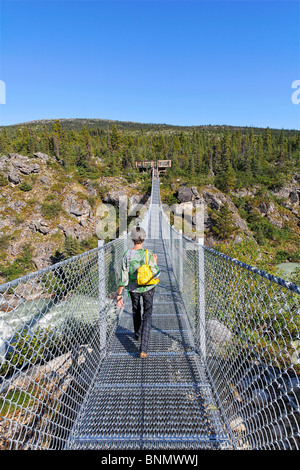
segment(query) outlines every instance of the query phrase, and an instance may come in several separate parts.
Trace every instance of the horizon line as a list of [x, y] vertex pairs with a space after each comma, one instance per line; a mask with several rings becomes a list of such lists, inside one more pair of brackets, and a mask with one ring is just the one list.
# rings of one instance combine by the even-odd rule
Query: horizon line
[[129, 123], [141, 125], [150, 125], [170, 127], [183, 127], [187, 128], [200, 127], [234, 127], [250, 129], [264, 129], [268, 128], [271, 130], [283, 130], [300, 132], [300, 129], [292, 128], [275, 127], [273, 128], [269, 126], [261, 127], [263, 126], [249, 125], [227, 124], [174, 124], [149, 122], [129, 121], [113, 119], [95, 118], [70, 118], [44, 118], [31, 120], [29, 121], [19, 122], [12, 124], [0, 125], [0, 128], [5, 127], [9, 127], [21, 125], [26, 125], [45, 121], [49, 122], [54, 121], [74, 121], [87, 120], [108, 122], [119, 123]]

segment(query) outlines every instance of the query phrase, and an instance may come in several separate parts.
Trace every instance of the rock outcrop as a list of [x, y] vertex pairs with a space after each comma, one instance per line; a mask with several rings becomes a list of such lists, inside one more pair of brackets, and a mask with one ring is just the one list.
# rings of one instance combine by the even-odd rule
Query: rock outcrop
[[[194, 187], [179, 186], [177, 197], [180, 202], [175, 210], [178, 214], [188, 212], [192, 212], [197, 205], [202, 204], [204, 205], [204, 230], [209, 233], [207, 240], [210, 244], [214, 243], [215, 239], [214, 235], [210, 232], [213, 222], [209, 214], [208, 208], [219, 211], [218, 210], [227, 202], [232, 213], [233, 225], [248, 235], [252, 235], [245, 220], [241, 218], [236, 207], [233, 203], [231, 198], [220, 191], [212, 185], [207, 185], [199, 191]], [[239, 241], [239, 235], [237, 231], [235, 238]]]
[[11, 153], [7, 156], [5, 155], [0, 158], [0, 170], [8, 179], [11, 183], [15, 184], [19, 184], [23, 180], [22, 175], [28, 175], [40, 172], [41, 168], [39, 163], [34, 159], [15, 153]]
[[299, 207], [300, 203], [300, 183], [298, 182], [294, 179], [292, 179], [291, 183], [287, 184], [280, 188], [277, 188], [272, 191], [271, 190], [272, 194], [283, 200], [283, 205], [288, 208], [294, 208]]
[[[91, 240], [97, 233], [97, 227], [100, 221], [97, 215], [97, 207], [104, 202], [112, 204], [117, 208], [122, 196], [126, 196], [127, 206], [130, 216], [134, 217], [142, 205], [149, 202], [149, 196], [139, 193], [137, 183], [127, 184], [123, 178], [103, 177], [93, 181], [86, 179], [81, 183], [71, 174], [62, 176], [56, 167], [57, 163], [56, 158], [38, 151], [33, 158], [14, 153], [0, 157], [0, 171], [8, 182], [1, 187], [0, 196], [0, 244], [2, 258], [6, 266], [12, 263], [22, 255], [23, 246], [30, 245], [33, 251], [32, 261], [37, 270], [51, 265], [57, 258], [57, 254], [62, 252], [65, 237], [71, 236], [79, 242]], [[59, 210], [52, 216], [44, 212], [44, 205], [51, 206], [56, 204]], [[24, 191], [20, 183], [27, 183]], [[5, 278], [0, 278], [0, 283], [5, 282]]]
[[201, 197], [200, 196], [196, 187], [187, 187], [184, 185], [183, 185], [179, 187], [177, 196], [180, 202], [182, 203], [189, 202], [193, 202], [196, 200], [200, 200]]

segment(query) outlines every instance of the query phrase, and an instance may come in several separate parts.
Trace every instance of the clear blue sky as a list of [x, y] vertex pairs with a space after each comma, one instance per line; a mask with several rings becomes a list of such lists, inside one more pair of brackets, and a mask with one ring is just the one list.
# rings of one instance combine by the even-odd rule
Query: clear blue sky
[[74, 1], [70, 0], [54, 1], [1, 0], [1, 4], [0, 77], [6, 83], [6, 104], [0, 105], [1, 124], [6, 125], [38, 119], [69, 118], [95, 118], [152, 123], [164, 123], [182, 125], [232, 125], [300, 129], [300, 106], [292, 103], [292, 82], [300, 79], [300, 5], [298, 1], [221, 0], [217, 1], [182, 1], [178, 0], [136, 1]]

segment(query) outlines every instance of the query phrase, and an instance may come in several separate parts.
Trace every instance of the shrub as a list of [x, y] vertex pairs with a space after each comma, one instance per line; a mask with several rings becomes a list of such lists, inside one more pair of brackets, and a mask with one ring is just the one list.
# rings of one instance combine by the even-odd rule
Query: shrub
[[19, 189], [26, 192], [27, 191], [28, 191], [32, 190], [32, 186], [27, 182], [23, 181], [25, 182], [23, 182], [19, 185]]
[[300, 286], [300, 268], [297, 268], [290, 276], [290, 281], [295, 284], [299, 286]]
[[6, 176], [1, 172], [0, 173], [0, 187], [3, 187], [7, 185], [8, 184], [8, 180]]
[[287, 261], [292, 262], [300, 262], [300, 249], [298, 250], [293, 250], [295, 251], [290, 250], [288, 251], [283, 249], [279, 249], [276, 254], [274, 261], [277, 264], [283, 263]]
[[8, 247], [11, 241], [14, 237], [14, 235], [12, 234], [2, 234], [4, 235], [0, 236], [0, 250], [6, 250]]
[[33, 265], [32, 261], [33, 253], [33, 247], [28, 243], [23, 245], [21, 254], [16, 258], [12, 264], [6, 267], [0, 265], [0, 274], [5, 277], [6, 281], [10, 281], [19, 277], [20, 277], [33, 270]]
[[64, 241], [63, 252], [63, 259], [67, 259], [80, 253], [81, 252], [80, 245], [79, 241], [75, 238], [70, 235], [66, 236], [66, 237]]
[[51, 219], [57, 217], [62, 210], [62, 206], [60, 202], [51, 202], [51, 203], [44, 201], [41, 207], [41, 212], [44, 218], [49, 219]]

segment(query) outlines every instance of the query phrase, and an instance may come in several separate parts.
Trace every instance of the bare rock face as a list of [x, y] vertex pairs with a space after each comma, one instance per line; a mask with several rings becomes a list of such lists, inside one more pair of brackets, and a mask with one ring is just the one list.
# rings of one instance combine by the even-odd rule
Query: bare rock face
[[0, 158], [0, 170], [8, 179], [12, 183], [16, 185], [22, 182], [22, 175], [29, 175], [35, 173], [39, 173], [41, 169], [40, 165], [31, 159], [25, 156], [15, 153], [11, 153], [7, 156], [5, 155]]
[[117, 206], [119, 206], [122, 199], [126, 197], [126, 192], [122, 190], [111, 190], [113, 191], [109, 191], [106, 196], [103, 197], [103, 202]]
[[212, 223], [212, 222], [207, 212], [207, 206], [214, 210], [219, 210], [224, 204], [228, 203], [229, 208], [232, 213], [233, 224], [248, 235], [251, 233], [245, 220], [241, 218], [236, 207], [231, 200], [230, 196], [224, 194], [216, 188], [211, 185], [207, 185], [201, 190], [201, 194], [204, 200], [205, 206], [205, 228], [210, 228]]
[[38, 173], [40, 170], [40, 165], [36, 163], [31, 163], [29, 159], [20, 155], [14, 154], [9, 154], [14, 156], [11, 159], [11, 163], [13, 167], [14, 167], [18, 170], [24, 175], [28, 175], [32, 173]]
[[44, 220], [40, 219], [34, 219], [36, 220], [32, 220], [29, 224], [29, 228], [33, 231], [35, 231], [45, 234], [49, 233], [50, 229], [49, 225]]
[[226, 196], [220, 191], [218, 189], [211, 185], [206, 185], [201, 191], [201, 193], [207, 206], [214, 210], [219, 210], [223, 204], [224, 205], [228, 201], [229, 205], [233, 205], [230, 198]]
[[18, 171], [17, 170], [12, 168], [12, 170], [11, 168], [7, 174], [7, 176], [9, 181], [15, 184], [18, 184], [22, 182], [22, 179]]
[[289, 197], [290, 200], [292, 204], [296, 204], [299, 205], [300, 197], [300, 190], [294, 190], [290, 192]]
[[[218, 211], [226, 202], [228, 204], [233, 216], [233, 224], [241, 230], [248, 234], [251, 233], [245, 220], [241, 218], [236, 207], [229, 196], [223, 193], [212, 185], [207, 185], [198, 192], [197, 188], [193, 187], [180, 186], [178, 190], [177, 197], [181, 203], [174, 209], [176, 214], [182, 214], [187, 211], [192, 213], [193, 209], [200, 204], [204, 204], [204, 229], [209, 230], [212, 225], [212, 220], [209, 215], [207, 208]], [[214, 238], [212, 234], [211, 236], [212, 240]], [[235, 237], [239, 237], [238, 233]]]
[[265, 203], [261, 203], [258, 207], [259, 212], [263, 215], [267, 215], [271, 214], [275, 212], [275, 206], [273, 202], [263, 202]]
[[36, 244], [35, 249], [34, 258], [33, 256], [33, 261], [37, 269], [42, 269], [50, 265], [53, 254], [54, 249], [54, 245], [53, 244], [48, 242], [49, 243], [40, 243]]
[[291, 209], [292, 208], [299, 207], [300, 205], [300, 186], [298, 180], [294, 179], [292, 179], [294, 180], [290, 183], [281, 188], [277, 188], [272, 191], [272, 194], [284, 200], [284, 206]]
[[67, 213], [78, 218], [86, 218], [91, 216], [92, 214], [92, 209], [89, 203], [85, 200], [80, 200], [75, 196], [71, 195], [66, 197], [63, 203], [63, 207]]
[[48, 155], [44, 153], [40, 152], [33, 153], [34, 157], [38, 158], [41, 162], [45, 163], [49, 160], [55, 160], [55, 158]]
[[191, 187], [181, 186], [178, 191], [178, 195], [177, 196], [179, 200], [181, 203], [188, 202], [192, 202], [198, 199], [200, 199], [200, 196], [196, 187]]

